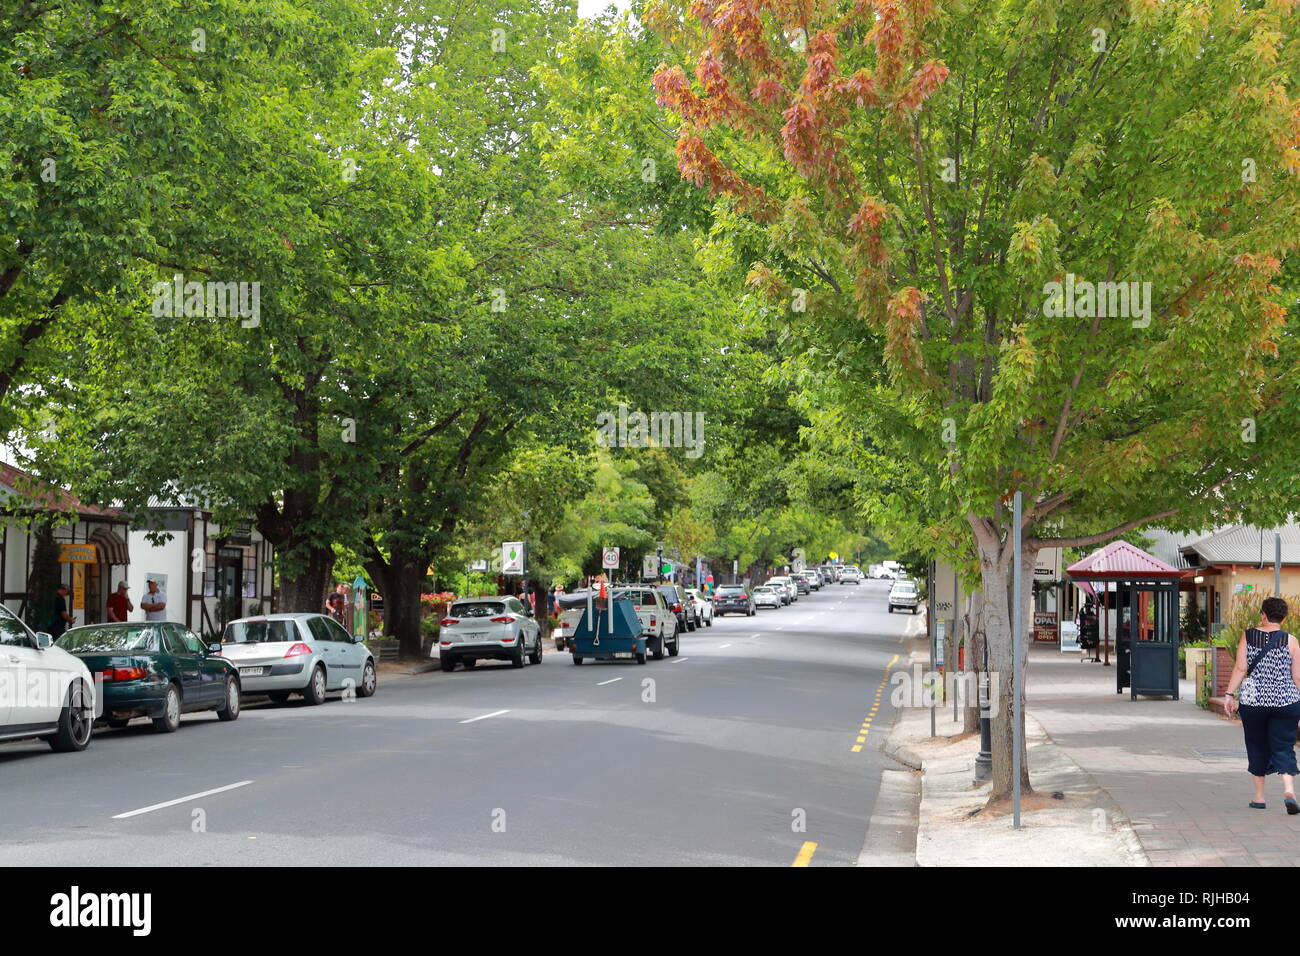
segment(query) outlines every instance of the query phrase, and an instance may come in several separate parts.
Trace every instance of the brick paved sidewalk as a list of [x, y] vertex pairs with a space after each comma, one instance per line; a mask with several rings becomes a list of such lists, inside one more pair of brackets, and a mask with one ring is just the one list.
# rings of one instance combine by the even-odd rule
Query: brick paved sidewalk
[[1192, 682], [1182, 680], [1179, 700], [1132, 698], [1115, 692], [1115, 667], [1081, 662], [1077, 653], [1065, 654], [1054, 648], [1031, 647], [1028, 654], [1027, 709], [1061, 748], [1105, 789], [1128, 817], [1153, 866], [1291, 866], [1300, 854], [1300, 816], [1288, 817], [1282, 802], [1280, 777], [1269, 776], [1266, 811], [1246, 807], [1254, 792], [1247, 769], [1241, 726], [1196, 707]]

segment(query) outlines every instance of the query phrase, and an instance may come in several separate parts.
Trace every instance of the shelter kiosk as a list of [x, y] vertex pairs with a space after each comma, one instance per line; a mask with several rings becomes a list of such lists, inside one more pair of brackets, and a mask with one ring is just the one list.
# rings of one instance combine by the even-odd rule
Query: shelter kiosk
[[1116, 643], [1116, 674], [1117, 694], [1129, 687], [1133, 700], [1140, 695], [1178, 698], [1179, 601], [1178, 596], [1179, 581], [1183, 573], [1124, 541], [1115, 541], [1067, 568], [1066, 576], [1091, 594], [1100, 591], [1100, 604], [1108, 624], [1114, 611]]

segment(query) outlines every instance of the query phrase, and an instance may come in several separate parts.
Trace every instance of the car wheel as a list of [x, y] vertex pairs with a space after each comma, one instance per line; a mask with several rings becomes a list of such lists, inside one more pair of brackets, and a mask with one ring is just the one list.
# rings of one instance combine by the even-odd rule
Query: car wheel
[[714, 615], [710, 615], [710, 616], [706, 618], [706, 626], [711, 627], [713, 626]]
[[529, 656], [529, 662], [534, 665], [540, 664], [543, 656], [543, 643], [538, 635], [534, 651]]
[[670, 657], [677, 657], [680, 649], [680, 634], [675, 632], [673, 638], [672, 642], [668, 649], [668, 653]]
[[525, 657], [523, 645], [523, 639], [521, 634], [516, 640], [516, 646], [510, 659], [511, 666], [514, 668], [522, 668], [525, 664]]
[[302, 693], [306, 703], [313, 706], [323, 704], [326, 698], [327, 677], [324, 667], [318, 665], [314, 669], [307, 685]]
[[357, 690], [357, 696], [365, 698], [371, 697], [376, 693], [377, 687], [377, 674], [373, 661], [367, 661], [364, 667], [362, 679]]
[[[653, 659], [660, 660], [665, 656], [665, 651], [666, 637], [661, 633], [656, 641], [652, 654]], [[640, 653], [639, 658], [644, 658], [644, 653]]]
[[169, 684], [167, 688], [162, 715], [152, 720], [154, 730], [159, 733], [173, 733], [178, 729], [180, 721], [181, 697], [179, 689], [173, 684]]
[[643, 651], [636, 654], [636, 663], [639, 665], [644, 665], [647, 661], [647, 654]]
[[454, 671], [456, 662], [454, 657], [448, 656], [444, 656], [440, 658], [440, 664], [442, 671], [447, 672]]
[[477, 663], [477, 659], [472, 658], [468, 658], [461, 662], [466, 670], [474, 669]]
[[894, 608], [891, 604], [888, 609], [888, 611], [891, 615], [894, 611]]
[[94, 716], [86, 696], [86, 689], [81, 681], [77, 681], [69, 687], [65, 704], [60, 714], [56, 733], [47, 740], [51, 748], [56, 752], [78, 752], [86, 749], [90, 741], [93, 728]]
[[216, 711], [218, 718], [222, 721], [233, 721], [239, 717], [241, 700], [240, 693], [240, 686], [237, 680], [232, 676], [227, 678], [223, 703]]
[[572, 659], [574, 666], [583, 664], [583, 658], [576, 654], [572, 654]]
[[291, 692], [283, 691], [275, 691], [268, 694], [269, 699], [273, 702], [278, 704], [287, 702]]

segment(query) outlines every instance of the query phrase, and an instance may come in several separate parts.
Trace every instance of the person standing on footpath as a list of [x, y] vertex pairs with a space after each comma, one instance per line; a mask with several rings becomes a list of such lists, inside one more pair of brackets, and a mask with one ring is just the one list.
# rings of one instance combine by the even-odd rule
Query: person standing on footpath
[[120, 581], [116, 591], [107, 598], [107, 611], [110, 622], [127, 622], [128, 614], [134, 610], [134, 606], [128, 596], [128, 585], [126, 581]]
[[1282, 778], [1284, 803], [1288, 814], [1300, 814], [1300, 807], [1295, 799], [1294, 778], [1298, 773], [1295, 750], [1297, 726], [1300, 722], [1300, 648], [1295, 637], [1279, 627], [1289, 614], [1287, 603], [1279, 597], [1269, 597], [1262, 602], [1259, 626], [1246, 630], [1239, 642], [1235, 664], [1226, 692], [1225, 709], [1229, 716], [1240, 711], [1250, 773], [1254, 779], [1254, 799], [1248, 806], [1265, 810], [1265, 775], [1278, 772]]

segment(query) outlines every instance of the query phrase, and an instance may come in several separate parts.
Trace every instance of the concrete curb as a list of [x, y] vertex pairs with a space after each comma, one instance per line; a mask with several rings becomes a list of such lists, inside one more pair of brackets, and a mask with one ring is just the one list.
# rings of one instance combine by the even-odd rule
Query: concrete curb
[[908, 771], [885, 769], [882, 773], [876, 802], [856, 865], [860, 867], [916, 867], [917, 812], [921, 789], [919, 775]]

